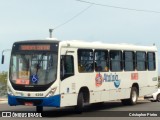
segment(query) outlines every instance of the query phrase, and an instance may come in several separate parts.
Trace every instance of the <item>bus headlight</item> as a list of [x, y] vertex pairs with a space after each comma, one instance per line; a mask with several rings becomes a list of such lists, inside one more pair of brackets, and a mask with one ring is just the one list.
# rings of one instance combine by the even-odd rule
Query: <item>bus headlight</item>
[[45, 96], [48, 97], [53, 96], [57, 88], [57, 87], [54, 88], [50, 90], [50, 92]]
[[14, 95], [11, 89], [9, 88], [11, 87], [7, 87], [7, 90], [8, 94], [13, 96]]

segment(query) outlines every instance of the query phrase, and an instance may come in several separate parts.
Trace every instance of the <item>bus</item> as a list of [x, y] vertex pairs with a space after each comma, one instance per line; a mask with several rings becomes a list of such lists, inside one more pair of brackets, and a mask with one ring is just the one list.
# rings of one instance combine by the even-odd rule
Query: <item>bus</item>
[[12, 48], [10, 61], [9, 74], [7, 85], [8, 95], [8, 104], [11, 106], [23, 105], [32, 106], [36, 106], [36, 112], [42, 112], [44, 107], [56, 107], [60, 108], [62, 107], [71, 106], [75, 107], [75, 111], [81, 112], [85, 104], [87, 104], [117, 100], [121, 100], [122, 103], [126, 105], [133, 105], [137, 103], [138, 97], [153, 93], [158, 87], [158, 52], [156, 46], [142, 46], [127, 44], [111, 44], [96, 42], [89, 42], [73, 40], [69, 41], [62, 41], [50, 39], [45, 40], [33, 40], [19, 41], [14, 43]]

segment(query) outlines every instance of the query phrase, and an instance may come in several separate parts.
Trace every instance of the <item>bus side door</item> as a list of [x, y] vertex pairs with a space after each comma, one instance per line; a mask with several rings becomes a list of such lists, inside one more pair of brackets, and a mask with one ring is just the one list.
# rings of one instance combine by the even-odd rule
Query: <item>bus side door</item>
[[76, 87], [75, 78], [75, 65], [76, 61], [75, 58], [76, 54], [76, 50], [73, 48], [62, 48], [61, 51], [61, 55], [60, 72], [61, 75], [60, 80], [61, 78], [60, 85], [61, 102], [61, 107], [64, 106], [72, 106], [77, 104], [77, 97], [76, 90], [75, 85]]

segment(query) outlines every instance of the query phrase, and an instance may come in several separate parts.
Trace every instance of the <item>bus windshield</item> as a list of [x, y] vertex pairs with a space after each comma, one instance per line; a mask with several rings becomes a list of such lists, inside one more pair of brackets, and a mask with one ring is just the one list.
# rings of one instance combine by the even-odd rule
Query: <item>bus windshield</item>
[[11, 57], [10, 70], [10, 78], [11, 82], [17, 85], [23, 85], [27, 86], [34, 85], [36, 86], [41, 85], [45, 85], [55, 81], [56, 80], [57, 72], [57, 53], [55, 52], [33, 51], [28, 51], [30, 52], [18, 52], [12, 53]]

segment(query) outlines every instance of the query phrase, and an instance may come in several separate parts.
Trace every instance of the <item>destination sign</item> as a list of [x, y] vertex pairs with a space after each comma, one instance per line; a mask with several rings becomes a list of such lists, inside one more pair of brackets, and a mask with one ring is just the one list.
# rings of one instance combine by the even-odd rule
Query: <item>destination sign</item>
[[36, 50], [45, 51], [50, 50], [50, 45], [21, 45], [20, 48], [20, 50], [25, 50], [29, 51], [32, 50]]

